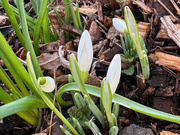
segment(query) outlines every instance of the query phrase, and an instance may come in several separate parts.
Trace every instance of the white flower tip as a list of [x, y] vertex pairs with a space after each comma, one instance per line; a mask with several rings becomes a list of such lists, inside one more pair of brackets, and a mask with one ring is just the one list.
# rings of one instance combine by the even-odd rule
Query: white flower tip
[[125, 21], [122, 20], [118, 18], [114, 18], [112, 19], [113, 25], [116, 29], [118, 31], [121, 33], [124, 33], [125, 28], [126, 30], [126, 25]]
[[81, 71], [89, 71], [90, 67], [92, 63], [93, 57], [93, 49], [92, 44], [91, 37], [88, 31], [86, 29], [82, 34], [80, 40], [78, 48], [78, 52], [77, 57], [78, 55], [78, 64]]
[[121, 74], [121, 58], [119, 54], [116, 54], [113, 58], [108, 69], [106, 77], [107, 77], [107, 81], [109, 82], [111, 88], [112, 94], [115, 93], [117, 87], [119, 83]]
[[41, 89], [45, 92], [52, 92], [55, 88], [55, 83], [54, 79], [48, 76], [47, 76], [43, 78], [47, 79], [46, 80], [45, 84], [41, 85], [40, 84]]

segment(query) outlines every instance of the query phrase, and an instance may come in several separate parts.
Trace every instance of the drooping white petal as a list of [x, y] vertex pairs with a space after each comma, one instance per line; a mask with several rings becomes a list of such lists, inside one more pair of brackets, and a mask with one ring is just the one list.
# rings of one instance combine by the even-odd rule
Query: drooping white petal
[[91, 64], [92, 64], [93, 56], [93, 50], [91, 38], [89, 33], [86, 29], [82, 34], [80, 40], [78, 48], [77, 56], [78, 58], [78, 65], [81, 71], [85, 72], [90, 70]]
[[109, 83], [111, 88], [112, 94], [114, 94], [119, 83], [121, 74], [121, 58], [119, 54], [116, 54], [112, 60], [108, 69], [107, 73], [106, 78]]
[[48, 76], [47, 76], [43, 78], [47, 79], [46, 80], [45, 84], [41, 85], [40, 84], [41, 89], [45, 92], [52, 92], [55, 88], [55, 83], [54, 79]]
[[125, 28], [126, 30], [126, 25], [125, 21], [122, 20], [118, 18], [113, 18], [112, 23], [113, 21], [113, 25], [116, 29], [118, 31], [121, 33], [124, 33]]

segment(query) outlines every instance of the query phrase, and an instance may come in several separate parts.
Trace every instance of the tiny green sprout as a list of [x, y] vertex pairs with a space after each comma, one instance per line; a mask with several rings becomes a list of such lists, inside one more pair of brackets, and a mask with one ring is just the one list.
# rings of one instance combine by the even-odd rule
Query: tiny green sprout
[[40, 77], [38, 78], [38, 82], [41, 88], [44, 92], [52, 92], [55, 88], [55, 83], [54, 79], [48, 76], [44, 77]]
[[82, 34], [80, 40], [77, 53], [78, 61], [78, 65], [80, 70], [82, 74], [83, 80], [86, 81], [88, 76], [89, 71], [92, 63], [93, 57], [93, 50], [91, 38], [89, 33], [86, 29]]

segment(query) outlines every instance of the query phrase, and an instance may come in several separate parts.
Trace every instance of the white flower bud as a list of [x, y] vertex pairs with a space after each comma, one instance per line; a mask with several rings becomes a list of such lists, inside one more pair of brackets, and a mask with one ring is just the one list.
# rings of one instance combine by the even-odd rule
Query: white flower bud
[[93, 50], [91, 38], [89, 33], [86, 29], [82, 34], [80, 40], [78, 48], [77, 56], [78, 58], [78, 65], [80, 69], [81, 72], [89, 72], [92, 62], [93, 58]]
[[38, 78], [38, 81], [42, 90], [45, 92], [52, 92], [55, 88], [55, 83], [54, 79], [48, 76], [44, 77], [42, 77]]
[[106, 78], [109, 83], [111, 88], [112, 94], [114, 94], [119, 83], [121, 74], [121, 58], [119, 54], [116, 54], [112, 60], [108, 69], [107, 73]]
[[121, 33], [124, 33], [125, 28], [126, 30], [126, 25], [125, 21], [122, 20], [117, 18], [113, 18], [112, 23], [113, 21], [113, 25], [116, 29], [118, 31]]

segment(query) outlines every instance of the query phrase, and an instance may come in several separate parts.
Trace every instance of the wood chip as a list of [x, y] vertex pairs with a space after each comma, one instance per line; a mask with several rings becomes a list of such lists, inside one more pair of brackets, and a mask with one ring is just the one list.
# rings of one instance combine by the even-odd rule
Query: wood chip
[[139, 0], [135, 0], [137, 1], [133, 1], [133, 4], [138, 5], [143, 11], [144, 12], [147, 14], [148, 14], [152, 13], [152, 9], [150, 8], [146, 5], [145, 4], [145, 3]]
[[158, 51], [155, 55], [155, 56], [157, 60], [155, 60], [155, 63], [161, 66], [164, 66], [177, 71], [180, 71], [180, 57], [174, 56], [175, 55], [170, 55], [165, 53], [159, 52]]
[[141, 35], [143, 39], [147, 39], [146, 38], [150, 30], [150, 23], [147, 23], [139, 21], [137, 24], [137, 25], [139, 32], [140, 36]]
[[0, 26], [4, 26], [9, 24], [9, 20], [7, 16], [0, 15]]
[[160, 19], [163, 24], [164, 25], [166, 30], [167, 30], [168, 35], [180, 48], [180, 31], [172, 21], [170, 17], [171, 16], [163, 16], [165, 17], [161, 17]]
[[101, 37], [101, 33], [100, 32], [99, 27], [95, 21], [94, 20], [91, 24], [89, 31], [90, 36], [91, 34], [91, 39], [93, 44], [97, 43]]
[[97, 7], [98, 13], [98, 17], [101, 22], [103, 22], [103, 16], [102, 7], [100, 2], [97, 2]]
[[71, 25], [62, 25], [61, 28], [62, 29], [78, 36], [80, 36], [82, 34], [82, 30], [79, 29]]
[[160, 135], [178, 135], [180, 134], [173, 133], [169, 131], [162, 131], [161, 133], [160, 131]]

